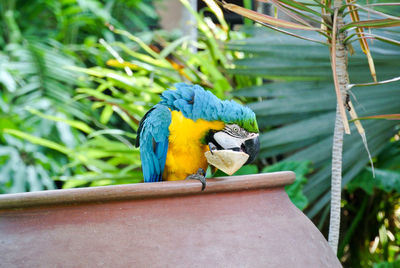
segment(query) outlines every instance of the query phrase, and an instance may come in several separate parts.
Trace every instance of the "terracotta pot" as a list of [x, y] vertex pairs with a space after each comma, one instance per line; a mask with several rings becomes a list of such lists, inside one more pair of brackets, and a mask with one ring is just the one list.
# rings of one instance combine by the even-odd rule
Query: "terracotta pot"
[[0, 195], [0, 267], [342, 267], [322, 235], [307, 217], [292, 204], [284, 190], [284, 185], [292, 183], [295, 177], [293, 172], [278, 172], [274, 173], [221, 178], [208, 180], [206, 191], [200, 192], [201, 184], [196, 181], [183, 181], [125, 185]]

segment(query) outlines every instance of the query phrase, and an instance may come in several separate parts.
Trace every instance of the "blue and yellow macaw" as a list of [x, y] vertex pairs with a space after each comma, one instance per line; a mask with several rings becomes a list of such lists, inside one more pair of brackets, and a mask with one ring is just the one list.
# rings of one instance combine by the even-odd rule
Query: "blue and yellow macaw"
[[233, 101], [222, 101], [210, 92], [197, 85], [191, 85], [183, 83], [178, 83], [175, 90], [168, 90], [162, 93], [160, 102], [146, 113], [139, 125], [136, 147], [140, 146], [140, 151], [144, 181], [149, 182], [180, 180], [188, 178], [199, 179], [205, 188], [205, 174], [208, 164], [204, 154], [207, 150], [225, 150], [242, 151], [250, 156], [245, 164], [254, 160], [259, 150], [258, 127], [255, 115], [252, 110]]

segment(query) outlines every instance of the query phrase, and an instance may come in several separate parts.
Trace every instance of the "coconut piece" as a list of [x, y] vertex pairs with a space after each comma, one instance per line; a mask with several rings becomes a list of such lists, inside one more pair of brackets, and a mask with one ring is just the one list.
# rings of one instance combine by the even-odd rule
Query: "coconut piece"
[[210, 151], [205, 152], [205, 157], [206, 157], [209, 164], [212, 165], [227, 174], [230, 175], [234, 174], [238, 169], [240, 169], [247, 160], [249, 157], [249, 155], [245, 153], [229, 150], [213, 150], [212, 154]]

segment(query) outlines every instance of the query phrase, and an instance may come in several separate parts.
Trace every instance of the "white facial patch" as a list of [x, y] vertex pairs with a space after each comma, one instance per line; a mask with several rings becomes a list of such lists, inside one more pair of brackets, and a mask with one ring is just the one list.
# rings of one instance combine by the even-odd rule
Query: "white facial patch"
[[242, 143], [246, 140], [248, 139], [246, 137], [246, 139], [234, 137], [224, 132], [221, 131], [216, 133], [215, 132], [214, 137], [215, 141], [223, 148], [225, 149], [236, 148], [241, 148]]

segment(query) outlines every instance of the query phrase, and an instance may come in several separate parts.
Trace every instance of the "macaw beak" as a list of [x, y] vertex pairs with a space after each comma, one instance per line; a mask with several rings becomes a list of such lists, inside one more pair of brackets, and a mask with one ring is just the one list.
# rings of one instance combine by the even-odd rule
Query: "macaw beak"
[[257, 134], [256, 136], [250, 139], [245, 140], [241, 147], [242, 151], [247, 154], [249, 155], [249, 157], [245, 164], [245, 165], [250, 163], [254, 161], [258, 154], [260, 149], [259, 135]]
[[251, 163], [256, 158], [258, 154], [260, 149], [259, 134], [257, 133], [250, 133], [248, 137], [244, 138], [237, 138], [230, 135], [224, 132], [220, 131], [221, 132], [216, 132], [212, 135], [210, 140], [208, 143], [210, 150], [216, 149], [217, 150], [230, 150], [240, 152], [244, 152], [250, 156], [245, 164]]

